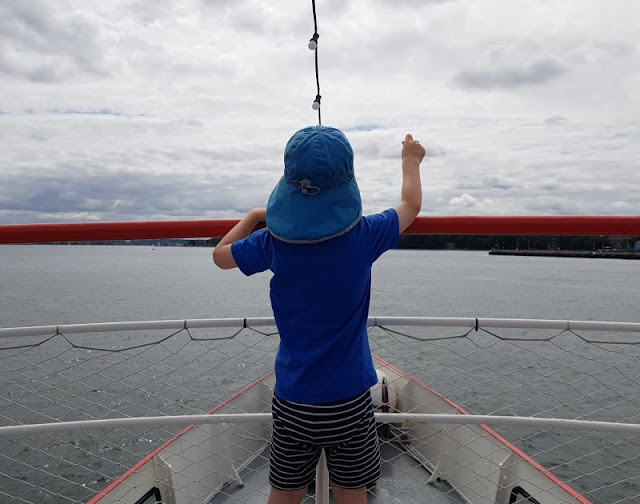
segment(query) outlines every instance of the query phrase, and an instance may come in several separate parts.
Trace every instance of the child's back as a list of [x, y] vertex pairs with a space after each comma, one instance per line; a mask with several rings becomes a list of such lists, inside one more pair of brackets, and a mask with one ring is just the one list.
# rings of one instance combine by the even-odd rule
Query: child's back
[[348, 398], [372, 387], [377, 380], [371, 356], [366, 327], [369, 309], [372, 264], [384, 251], [396, 246], [399, 238], [397, 214], [391, 209], [383, 213], [362, 218], [355, 227], [345, 234], [335, 238], [317, 243], [301, 245], [286, 243], [275, 238], [266, 230], [259, 231], [234, 247], [234, 258], [245, 275], [269, 269], [274, 273], [271, 282], [271, 302], [281, 339], [275, 364], [277, 379], [275, 393], [281, 398], [296, 402], [316, 404]]

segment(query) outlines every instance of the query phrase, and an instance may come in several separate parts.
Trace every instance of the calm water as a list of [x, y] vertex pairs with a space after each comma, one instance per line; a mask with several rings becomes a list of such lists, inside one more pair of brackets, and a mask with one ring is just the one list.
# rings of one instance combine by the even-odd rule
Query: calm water
[[[268, 298], [268, 273], [246, 278], [238, 271], [223, 271], [213, 267], [210, 249], [202, 248], [79, 246], [0, 246], [0, 327], [126, 320], [172, 319], [271, 315]], [[490, 256], [485, 252], [441, 251], [401, 251], [389, 251], [374, 265], [371, 314], [406, 316], [460, 316], [638, 321], [640, 261], [600, 259]]]
[[[211, 249], [89, 246], [0, 246], [0, 327], [134, 320], [271, 316], [268, 293], [269, 273], [247, 278], [237, 271], [223, 271], [212, 266]], [[371, 314], [401, 316], [446, 316], [638, 321], [640, 262], [620, 260], [490, 256], [485, 252], [428, 251], [389, 251], [374, 265]], [[212, 363], [213, 354], [199, 355], [200, 345], [191, 350], [180, 339], [144, 352], [142, 361], [120, 354], [89, 362], [90, 354], [68, 350], [56, 364], [48, 362], [62, 341], [31, 352], [29, 361], [44, 363], [51, 372], [60, 366], [60, 390], [69, 387], [59, 399], [57, 384], [50, 388], [47, 380], [33, 380], [33, 389], [0, 387], [1, 397], [10, 397], [14, 411], [4, 410], [8, 418], [26, 422], [47, 421], [23, 414], [16, 405], [24, 405], [51, 418], [61, 417], [67, 407], [98, 418], [116, 411], [135, 416], [156, 410], [170, 414], [201, 412], [203, 404], [214, 404], [248, 379], [235, 359]], [[581, 371], [581, 359], [589, 358], [591, 367], [600, 363], [596, 357], [582, 355], [572, 343], [559, 368], [542, 381], [537, 373], [530, 376], [528, 362], [516, 360], [534, 355], [521, 352], [501, 361], [502, 377], [489, 391], [487, 380], [497, 358], [492, 341], [462, 341], [456, 346], [421, 350], [402, 341], [388, 340], [389, 347], [379, 347], [374, 351], [391, 352], [408, 372], [429, 373], [419, 377], [467, 407], [483, 413], [510, 414], [518, 411], [501, 410], [515, 381], [531, 381], [535, 387], [518, 387], [514, 403], [526, 414], [555, 410], [556, 403], [570, 406], [569, 416], [600, 408], [612, 398], [599, 382], [575, 378]], [[97, 474], [117, 475], [161, 442], [166, 433], [150, 431], [125, 441], [114, 431], [95, 438], [81, 433], [70, 441], [53, 443], [48, 437], [35, 438], [32, 445], [0, 445], [0, 456], [10, 450], [12, 458], [33, 465], [55, 464], [65, 480], [81, 482], [72, 491], [78, 502], [106, 484], [106, 479], [90, 480]], [[566, 459], [567, 464], [553, 470], [566, 481], [594, 472], [586, 457], [569, 467], [577, 451], [588, 453], [600, 449], [600, 444], [592, 446], [568, 432], [547, 434], [532, 432], [528, 447], [545, 466]], [[638, 494], [637, 468], [632, 464], [615, 468], [621, 480], [614, 493], [609, 487], [611, 475], [602, 475], [603, 481], [576, 481], [576, 485], [595, 502], [610, 503]], [[150, 363], [155, 359], [166, 367], [168, 354], [187, 359], [195, 376], [214, 365], [221, 371], [214, 388], [207, 380], [191, 380], [189, 374], [167, 373], [159, 383]], [[0, 457], [0, 473], [13, 471], [24, 485], [23, 502], [44, 502], [37, 478], [26, 464], [23, 469]], [[630, 451], [623, 458], [637, 461], [638, 440], [624, 444], [614, 438], [607, 445]], [[563, 384], [577, 382], [588, 388], [581, 392], [596, 402], [574, 405], [575, 386], [563, 388]], [[102, 366], [99, 376], [104, 382], [94, 381], [94, 375], [72, 375], [90, 366]], [[100, 397], [89, 403], [69, 403], [80, 392]], [[268, 344], [263, 357], [251, 357], [270, 366], [274, 342]], [[633, 407], [638, 390], [629, 390], [624, 408]], [[13, 501], [1, 488], [7, 488], [0, 477], [0, 503]], [[19, 361], [21, 381], [29, 383], [29, 371]], [[564, 350], [560, 344], [549, 349], [543, 358], [553, 360], [554, 352]], [[539, 393], [539, 387], [555, 389], [555, 398]], [[566, 449], [552, 454], [559, 435]], [[221, 355], [237, 355], [231, 341]], [[619, 371], [635, 377], [638, 371], [618, 366]], [[625, 409], [620, 418], [630, 419], [635, 413]], [[447, 351], [447, 360], [438, 361], [440, 350]], [[564, 369], [571, 357], [579, 363]], [[467, 380], [477, 380], [477, 388], [470, 387]], [[12, 382], [8, 368], [1, 374]], [[60, 460], [71, 461], [71, 466], [62, 466]], [[46, 503], [70, 501], [53, 498]], [[69, 361], [77, 366], [67, 370]], [[604, 436], [594, 442], [604, 443]]]

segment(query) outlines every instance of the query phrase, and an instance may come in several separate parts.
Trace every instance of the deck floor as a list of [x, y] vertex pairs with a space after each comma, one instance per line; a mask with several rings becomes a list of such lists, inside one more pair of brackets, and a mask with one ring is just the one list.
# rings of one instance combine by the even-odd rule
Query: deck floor
[[[381, 447], [382, 459], [382, 477], [376, 487], [369, 492], [368, 502], [379, 504], [385, 503], [406, 504], [467, 504], [457, 492], [445, 482], [426, 483], [431, 473], [423, 466], [395, 445], [383, 443]], [[233, 503], [262, 504], [266, 501], [270, 491], [268, 479], [269, 469], [269, 447], [266, 447], [241, 474], [244, 485], [230, 484], [208, 501], [208, 504], [222, 504]], [[315, 490], [311, 487], [309, 493], [302, 504], [313, 504], [314, 500]], [[335, 502], [332, 495], [329, 502]]]

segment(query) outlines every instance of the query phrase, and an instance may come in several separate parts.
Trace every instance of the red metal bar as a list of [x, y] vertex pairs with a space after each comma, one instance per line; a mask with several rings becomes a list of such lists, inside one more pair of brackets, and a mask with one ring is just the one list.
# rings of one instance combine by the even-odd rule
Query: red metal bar
[[161, 221], [104, 222], [62, 223], [38, 224], [0, 225], [0, 243], [37, 243], [79, 241], [102, 241], [174, 238], [206, 238], [222, 236], [239, 221], [227, 219], [228, 220], [197, 220]]
[[528, 235], [617, 236], [640, 236], [640, 216], [454, 216], [438, 216], [434, 217], [418, 217], [405, 233], [412, 234], [480, 235], [501, 235], [505, 236]]
[[[501, 235], [506, 236], [527, 235], [622, 236], [640, 236], [640, 216], [441, 216], [429, 217], [418, 217], [410, 227], [406, 230], [404, 234], [463, 235]], [[195, 220], [65, 223], [0, 225], [0, 244], [17, 243], [33, 243], [151, 239], [176, 238], [209, 238], [222, 236], [239, 221], [232, 219], [222, 220]]]

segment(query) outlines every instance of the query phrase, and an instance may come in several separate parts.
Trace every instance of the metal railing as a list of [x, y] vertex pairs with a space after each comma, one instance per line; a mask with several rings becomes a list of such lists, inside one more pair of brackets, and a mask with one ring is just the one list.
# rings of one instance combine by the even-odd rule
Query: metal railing
[[[419, 216], [403, 234], [454, 235], [502, 235], [506, 236], [561, 235], [586, 236], [640, 236], [640, 216]], [[236, 224], [239, 220], [229, 219], [215, 220], [147, 221], [129, 222], [90, 222], [0, 225], [0, 244], [17, 243], [40, 243], [68, 241], [95, 241], [182, 238], [212, 238], [222, 236]]]

